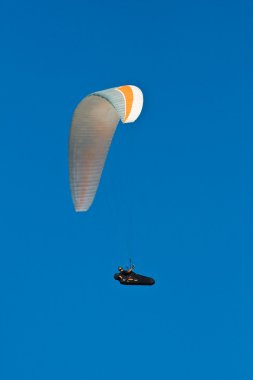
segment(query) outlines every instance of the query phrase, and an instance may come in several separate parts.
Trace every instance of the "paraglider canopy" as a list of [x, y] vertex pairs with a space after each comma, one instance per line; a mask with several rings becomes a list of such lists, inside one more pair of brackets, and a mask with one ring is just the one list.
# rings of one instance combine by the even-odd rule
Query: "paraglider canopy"
[[133, 122], [137, 119], [141, 112], [143, 104], [143, 96], [141, 91], [137, 86], [127, 85], [93, 93], [84, 98], [78, 105], [75, 110], [73, 116], [70, 134], [69, 145], [69, 172], [71, 192], [74, 205], [76, 211], [87, 211], [91, 205], [96, 194], [107, 155], [114, 134], [120, 118], [123, 123], [129, 123]]

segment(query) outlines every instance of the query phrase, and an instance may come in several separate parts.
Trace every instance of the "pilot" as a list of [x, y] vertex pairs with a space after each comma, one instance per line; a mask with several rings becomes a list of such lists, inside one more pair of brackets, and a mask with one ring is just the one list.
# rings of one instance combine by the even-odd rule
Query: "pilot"
[[125, 276], [129, 276], [132, 272], [134, 268], [134, 265], [133, 265], [128, 269], [127, 270], [123, 269], [120, 265], [118, 268], [118, 269], [120, 273], [119, 277], [121, 281], [122, 280], [125, 280], [124, 276], [125, 278]]

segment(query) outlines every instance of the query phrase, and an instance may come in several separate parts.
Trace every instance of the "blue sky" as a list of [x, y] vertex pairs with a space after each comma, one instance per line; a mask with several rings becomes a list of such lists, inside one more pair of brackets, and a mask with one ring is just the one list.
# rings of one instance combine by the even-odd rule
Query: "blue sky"
[[[185, 1], [60, 1], [5, 1], [1, 2], [0, 21], [1, 63], [0, 83], [1, 113], [0, 168], [1, 172], [0, 307], [0, 380], [69, 379], [156, 379], [190, 380], [237, 379], [249, 380], [253, 378], [253, 282], [252, 277], [253, 179], [252, 84], [253, 44], [252, 25], [253, 7], [251, 1]], [[119, 125], [109, 155], [95, 202], [87, 214], [75, 214], [71, 201], [68, 180], [68, 137], [73, 109], [83, 97], [91, 92], [125, 84], [135, 84], [144, 92], [144, 110], [134, 126]], [[156, 278], [156, 286], [148, 288], [121, 287], [112, 277], [118, 265], [127, 263], [129, 257], [133, 257], [137, 272]]]

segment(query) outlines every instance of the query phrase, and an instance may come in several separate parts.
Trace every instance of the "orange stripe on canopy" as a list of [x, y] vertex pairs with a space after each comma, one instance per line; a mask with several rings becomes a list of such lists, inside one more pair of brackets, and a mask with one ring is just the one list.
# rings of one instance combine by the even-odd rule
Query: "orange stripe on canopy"
[[126, 102], [126, 105], [125, 116], [124, 120], [125, 122], [130, 114], [132, 108], [133, 100], [133, 92], [131, 87], [126, 85], [126, 86], [119, 87], [118, 90], [122, 92], [124, 94]]

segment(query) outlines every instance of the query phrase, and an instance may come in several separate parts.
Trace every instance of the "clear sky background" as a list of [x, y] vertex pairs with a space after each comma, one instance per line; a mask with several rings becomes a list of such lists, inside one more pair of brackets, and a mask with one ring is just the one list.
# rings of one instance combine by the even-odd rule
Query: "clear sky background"
[[[0, 78], [1, 145], [0, 150], [1, 187], [0, 196], [0, 380], [37, 380], [102, 379], [199, 380], [230, 379], [251, 380], [253, 376], [253, 240], [253, 150], [252, 114], [253, 90], [253, 2], [244, 0], [102, 1], [12, 1], [2, 0], [0, 10], [1, 67]], [[131, 83], [140, 87], [145, 95], [143, 113], [134, 125], [119, 125], [107, 161], [95, 202], [87, 214], [78, 214], [73, 211], [68, 182], [68, 139], [72, 113], [78, 102], [90, 92]], [[123, 287], [112, 278], [118, 265], [127, 265], [129, 256], [133, 258], [137, 272], [155, 277], [156, 285], [152, 287]]]

